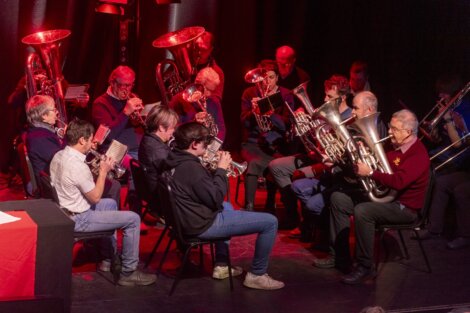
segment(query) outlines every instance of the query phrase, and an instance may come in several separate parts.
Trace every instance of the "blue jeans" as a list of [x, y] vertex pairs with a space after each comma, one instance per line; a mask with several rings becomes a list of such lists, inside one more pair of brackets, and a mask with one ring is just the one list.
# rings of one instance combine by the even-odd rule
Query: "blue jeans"
[[[264, 275], [267, 271], [269, 258], [276, 236], [278, 223], [276, 217], [268, 213], [264, 213], [243, 211], [238, 211], [227, 209], [224, 204], [224, 210], [217, 215], [210, 228], [197, 237], [204, 239], [212, 239], [216, 238], [237, 236], [258, 233], [255, 246], [255, 251], [250, 273], [257, 275]], [[220, 242], [224, 244], [216, 245], [218, 258], [217, 262], [222, 263], [223, 256], [225, 256], [225, 265], [227, 260], [228, 242]]]
[[322, 185], [321, 185], [319, 180], [314, 178], [305, 178], [294, 181], [291, 186], [292, 189], [296, 195], [302, 202], [307, 210], [314, 214], [320, 215], [325, 205], [322, 193], [321, 192], [326, 188]]
[[[134, 271], [137, 267], [139, 259], [140, 222], [140, 217], [135, 213], [131, 211], [117, 211], [117, 205], [115, 200], [106, 198], [101, 200], [96, 204], [91, 206], [90, 209], [82, 213], [72, 216], [72, 218], [75, 222], [75, 231], [86, 232], [103, 231], [119, 229], [123, 229], [122, 260], [122, 265], [123, 271], [129, 272]], [[102, 250], [105, 257], [110, 258], [116, 250], [116, 234], [103, 243]]]

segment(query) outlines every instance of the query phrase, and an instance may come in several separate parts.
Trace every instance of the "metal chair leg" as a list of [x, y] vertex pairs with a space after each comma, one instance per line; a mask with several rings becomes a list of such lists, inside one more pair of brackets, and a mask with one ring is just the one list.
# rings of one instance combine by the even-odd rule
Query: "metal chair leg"
[[166, 233], [168, 229], [168, 226], [165, 226], [165, 227], [160, 235], [160, 236], [157, 242], [153, 248], [150, 255], [149, 256], [146, 262], [144, 267], [147, 268], [154, 256]]

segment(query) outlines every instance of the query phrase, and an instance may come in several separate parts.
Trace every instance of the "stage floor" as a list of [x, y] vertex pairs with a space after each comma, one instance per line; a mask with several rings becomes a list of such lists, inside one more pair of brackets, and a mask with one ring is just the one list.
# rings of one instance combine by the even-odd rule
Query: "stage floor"
[[[389, 261], [380, 263], [379, 274], [375, 281], [356, 286], [349, 286], [341, 283], [341, 274], [335, 270], [318, 269], [312, 266], [313, 258], [324, 257], [325, 253], [311, 248], [312, 244], [289, 238], [289, 231], [279, 231], [269, 265], [269, 275], [286, 283], [285, 288], [277, 291], [262, 291], [245, 288], [242, 284], [244, 275], [234, 278], [234, 291], [230, 292], [228, 280], [220, 281], [211, 278], [210, 254], [205, 250], [205, 267], [203, 273], [191, 268], [187, 276], [180, 282], [172, 296], [167, 296], [173, 281], [172, 276], [180, 265], [179, 256], [173, 246], [155, 285], [144, 287], [121, 287], [111, 284], [111, 274], [97, 274], [92, 257], [78, 246], [74, 250], [75, 256], [72, 283], [72, 313], [94, 313], [111, 312], [115, 313], [150, 312], [222, 312], [226, 313], [237, 312], [269, 313], [274, 312], [326, 312], [355, 313], [368, 306], [380, 305], [389, 312], [450, 312], [453, 308], [470, 307], [470, 248], [456, 251], [447, 251], [445, 239], [423, 242], [434, 273], [425, 273], [425, 264], [417, 244], [406, 233], [405, 238], [411, 255], [409, 260], [403, 259], [394, 233], [387, 237], [386, 241], [389, 251]], [[232, 263], [249, 271], [255, 236], [234, 237], [231, 241]], [[141, 238], [140, 261], [145, 262], [161, 231], [161, 227], [148, 226]], [[0, 192], [0, 200], [22, 199], [21, 188], [2, 188]], [[155, 271], [163, 252], [164, 243], [146, 270]], [[263, 209], [266, 191], [260, 188], [256, 198], [257, 210]], [[235, 196], [236, 181], [231, 179], [231, 199]], [[278, 200], [278, 212], [282, 215], [282, 208]], [[198, 254], [193, 254], [193, 260], [198, 261]], [[244, 203], [241, 195], [239, 203]]]

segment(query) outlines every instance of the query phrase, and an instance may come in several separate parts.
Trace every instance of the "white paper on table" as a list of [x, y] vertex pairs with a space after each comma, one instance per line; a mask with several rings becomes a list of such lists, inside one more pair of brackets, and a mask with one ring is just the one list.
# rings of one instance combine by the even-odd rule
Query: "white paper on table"
[[0, 224], [3, 224], [13, 222], [20, 220], [20, 218], [18, 217], [13, 216], [1, 211], [0, 212]]

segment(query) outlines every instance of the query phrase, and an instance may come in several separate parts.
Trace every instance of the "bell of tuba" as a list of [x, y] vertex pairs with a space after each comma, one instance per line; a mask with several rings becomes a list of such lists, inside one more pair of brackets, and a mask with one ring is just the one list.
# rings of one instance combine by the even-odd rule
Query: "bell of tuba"
[[67, 125], [67, 117], [62, 82], [64, 78], [61, 69], [59, 48], [64, 39], [71, 34], [70, 30], [62, 29], [54, 30], [44, 31], [31, 34], [22, 38], [22, 43], [32, 46], [36, 52], [31, 53], [28, 57], [26, 67], [28, 98], [37, 94], [48, 95], [54, 98], [60, 121]]
[[184, 89], [191, 82], [191, 77], [194, 73], [194, 66], [191, 60], [189, 51], [194, 40], [201, 36], [206, 30], [202, 27], [195, 26], [193, 27], [188, 27], [175, 31], [164, 34], [153, 41], [152, 46], [158, 48], [164, 48], [169, 49], [175, 61], [167, 59], [159, 63], [156, 68], [156, 81], [162, 97], [163, 104], [167, 105], [173, 96]]
[[[356, 141], [361, 139], [366, 146], [360, 144], [356, 144], [357, 154], [351, 151], [351, 155], [359, 159], [373, 170], [377, 170], [383, 173], [391, 174], [393, 173], [382, 145], [382, 142], [390, 138], [388, 137], [381, 139], [377, 129], [377, 121], [380, 113], [376, 112], [368, 115], [362, 118], [358, 119], [353, 123], [353, 127], [357, 128], [361, 134], [353, 139]], [[384, 203], [393, 201], [397, 195], [397, 191], [386, 187], [378, 185], [374, 180], [367, 177], [360, 177], [360, 180], [369, 197], [372, 201]], [[357, 160], [353, 160], [353, 162], [357, 162]]]

